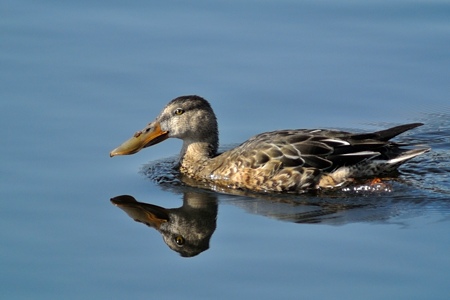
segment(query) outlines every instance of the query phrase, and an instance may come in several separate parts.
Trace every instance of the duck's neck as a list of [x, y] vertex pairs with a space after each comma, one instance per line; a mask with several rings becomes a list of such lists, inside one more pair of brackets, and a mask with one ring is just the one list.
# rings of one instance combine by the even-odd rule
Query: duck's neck
[[204, 168], [208, 161], [217, 154], [217, 143], [205, 142], [190, 142], [184, 141], [182, 149], [180, 155], [180, 166], [181, 172], [189, 175], [192, 177], [196, 177], [200, 171]]

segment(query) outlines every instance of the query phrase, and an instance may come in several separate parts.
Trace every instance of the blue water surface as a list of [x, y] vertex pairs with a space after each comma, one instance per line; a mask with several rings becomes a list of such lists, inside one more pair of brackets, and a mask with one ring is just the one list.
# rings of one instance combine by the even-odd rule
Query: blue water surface
[[[447, 299], [450, 292], [450, 186], [449, 182], [450, 163], [450, 2], [438, 1], [191, 1], [5, 1], [0, 12], [0, 124], [1, 128], [0, 235], [0, 293], [2, 299], [181, 299], [228, 299], [233, 298], [288, 299]], [[338, 128], [356, 130], [376, 130], [401, 123], [422, 122], [426, 125], [398, 138], [402, 141], [433, 147], [432, 151], [406, 165], [389, 192], [273, 197], [212, 192], [180, 186], [169, 179], [163, 184], [154, 181], [171, 175], [167, 168], [155, 162], [178, 154], [182, 142], [172, 139], [132, 156], [109, 159], [109, 151], [150, 122], [170, 99], [187, 94], [198, 94], [210, 100], [219, 120], [222, 146], [239, 143], [259, 132], [287, 128]], [[158, 231], [135, 222], [111, 203], [109, 199], [126, 193], [143, 202], [170, 208], [180, 207], [191, 192], [196, 197], [207, 197], [218, 216], [208, 249], [188, 259], [168, 248]]]

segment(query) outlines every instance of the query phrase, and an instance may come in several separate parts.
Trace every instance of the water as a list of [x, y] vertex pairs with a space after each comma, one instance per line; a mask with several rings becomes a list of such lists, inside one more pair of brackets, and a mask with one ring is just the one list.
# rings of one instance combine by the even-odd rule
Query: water
[[[445, 1], [340, 1], [267, 1], [165, 2], [160, 4], [141, 1], [132, 3], [106, 2], [3, 1], [0, 15], [0, 95], [1, 153], [0, 290], [3, 299], [157, 298], [258, 298], [447, 299], [450, 289], [449, 181], [450, 49], [450, 5]], [[285, 128], [331, 128], [373, 130], [408, 122], [425, 122], [424, 126], [402, 136], [398, 140], [431, 146], [434, 150], [404, 167], [398, 179], [389, 182], [392, 192], [346, 193], [294, 196], [231, 195], [225, 191], [210, 192], [174, 184], [169, 170], [160, 165], [150, 177], [145, 170], [176, 155], [182, 143], [170, 140], [132, 156], [109, 159], [108, 152], [155, 117], [168, 100], [183, 94], [199, 94], [210, 100], [219, 120], [221, 144], [228, 147], [260, 132]], [[217, 220], [206, 250], [189, 259], [168, 248], [158, 231], [133, 221], [108, 200], [126, 193], [139, 201], [169, 208], [181, 207], [184, 199], [205, 204], [211, 218], [217, 208]], [[167, 175], [166, 183], [155, 183], [154, 175]]]

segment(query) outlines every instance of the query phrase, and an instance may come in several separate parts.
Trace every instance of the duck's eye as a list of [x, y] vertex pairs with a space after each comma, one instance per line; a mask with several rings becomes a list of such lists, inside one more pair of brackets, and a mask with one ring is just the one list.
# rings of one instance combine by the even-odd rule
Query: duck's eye
[[184, 110], [180, 108], [176, 108], [178, 109], [175, 109], [174, 114], [177, 115], [182, 115], [184, 112]]
[[183, 246], [185, 242], [185, 240], [181, 235], [177, 235], [179, 236], [176, 236], [175, 241], [178, 246]]

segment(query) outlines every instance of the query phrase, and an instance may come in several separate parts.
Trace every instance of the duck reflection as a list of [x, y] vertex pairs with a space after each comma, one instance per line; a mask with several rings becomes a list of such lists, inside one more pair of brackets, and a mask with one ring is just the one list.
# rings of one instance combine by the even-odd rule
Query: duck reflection
[[216, 228], [216, 222], [218, 209], [217, 198], [212, 193], [190, 192], [185, 192], [183, 198], [183, 205], [178, 208], [167, 208], [147, 203], [139, 202], [133, 197], [129, 195], [123, 195], [112, 198], [111, 202], [124, 211], [133, 219], [157, 230], [162, 236], [164, 241], [169, 248], [177, 252], [184, 257], [191, 257], [195, 256], [209, 248], [210, 239]]
[[[178, 208], [166, 208], [152, 204], [137, 201], [133, 196], [123, 195], [112, 198], [111, 202], [129, 215], [132, 219], [155, 229], [162, 235], [164, 241], [170, 249], [174, 250], [184, 257], [190, 257], [195, 256], [208, 249], [210, 245], [210, 240], [215, 230], [218, 211], [218, 196], [221, 202], [232, 204], [250, 213], [264, 216], [269, 218], [296, 223], [318, 223], [332, 225], [340, 225], [353, 222], [380, 220], [389, 218], [389, 211], [384, 210], [381, 205], [378, 209], [368, 211], [367, 206], [371, 201], [367, 199], [362, 202], [354, 198], [350, 200], [343, 198], [317, 198], [311, 195], [302, 197], [289, 195], [263, 195], [243, 194], [237, 195], [221, 194], [199, 189], [194, 189], [183, 187], [183, 205]], [[177, 194], [181, 191], [177, 187]]]

